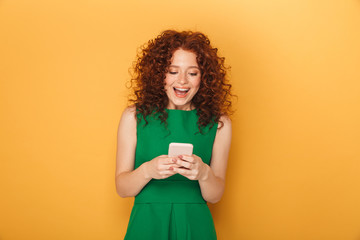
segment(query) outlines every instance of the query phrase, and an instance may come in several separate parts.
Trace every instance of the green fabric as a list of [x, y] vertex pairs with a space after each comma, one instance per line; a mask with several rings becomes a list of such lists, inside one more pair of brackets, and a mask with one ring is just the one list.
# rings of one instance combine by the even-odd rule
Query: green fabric
[[[202, 197], [198, 181], [191, 180], [179, 174], [176, 174], [168, 178], [159, 180], [153, 178], [135, 198], [134, 205], [132, 209], [125, 239], [126, 240], [194, 240], [211, 240], [216, 239], [216, 233], [212, 217], [206, 202]], [[194, 147], [193, 153], [201, 158], [206, 164], [210, 164], [212, 149], [217, 127], [216, 122], [210, 130], [210, 124], [203, 129], [203, 134], [199, 133], [197, 122], [198, 118], [196, 109], [191, 111], [187, 111], [171, 109], [166, 109], [168, 114], [167, 127], [157, 118], [158, 114], [155, 114], [155, 118], [151, 117], [147, 118], [149, 124], [145, 126], [145, 122], [141, 117], [141, 121], [137, 125], [137, 144], [135, 156], [135, 169], [143, 163], [152, 159], [160, 155], [167, 155], [170, 142], [188, 143], [192, 143]]]

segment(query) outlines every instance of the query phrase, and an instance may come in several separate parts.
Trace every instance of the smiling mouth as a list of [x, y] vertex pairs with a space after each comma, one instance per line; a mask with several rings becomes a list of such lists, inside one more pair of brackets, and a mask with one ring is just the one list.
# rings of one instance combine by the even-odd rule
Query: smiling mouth
[[191, 89], [189, 88], [177, 88], [175, 87], [173, 88], [176, 96], [179, 97], [185, 97], [189, 91]]

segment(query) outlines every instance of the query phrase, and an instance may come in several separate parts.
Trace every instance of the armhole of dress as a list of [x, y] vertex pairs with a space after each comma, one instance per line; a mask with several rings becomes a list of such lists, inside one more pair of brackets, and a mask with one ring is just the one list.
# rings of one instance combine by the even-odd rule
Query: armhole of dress
[[211, 132], [211, 139], [212, 145], [210, 158], [209, 165], [210, 166], [212, 158], [212, 154], [215, 140], [217, 134], [218, 128], [218, 123], [215, 122], [213, 128], [210, 130], [213, 130], [213, 132]]
[[[135, 111], [136, 125], [136, 137], [137, 141], [138, 139], [139, 126], [140, 126], [142, 121], [142, 117], [140, 113], [136, 113]], [[137, 120], [140, 119], [139, 121]]]

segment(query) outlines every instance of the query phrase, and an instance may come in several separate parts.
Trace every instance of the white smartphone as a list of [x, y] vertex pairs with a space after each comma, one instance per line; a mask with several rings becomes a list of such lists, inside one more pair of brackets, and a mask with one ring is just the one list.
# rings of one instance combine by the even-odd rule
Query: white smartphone
[[170, 157], [174, 157], [180, 155], [190, 155], [191, 157], [193, 150], [193, 145], [189, 143], [174, 143], [174, 142], [169, 144], [168, 156]]

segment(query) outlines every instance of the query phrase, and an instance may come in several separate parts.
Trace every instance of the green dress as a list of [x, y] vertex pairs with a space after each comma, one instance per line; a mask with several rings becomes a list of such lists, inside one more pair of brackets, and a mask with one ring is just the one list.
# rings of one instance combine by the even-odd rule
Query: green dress
[[[205, 200], [203, 199], [198, 181], [191, 180], [179, 174], [177, 174], [165, 179], [152, 179], [141, 191], [135, 198], [128, 225], [125, 240], [206, 240], [210, 240], [217, 239], [212, 216]], [[147, 118], [149, 124], [145, 126], [145, 122], [143, 119], [137, 125], [137, 143], [135, 157], [135, 169], [143, 163], [152, 159], [160, 155], [167, 155], [170, 142], [187, 143], [193, 143], [193, 153], [201, 158], [204, 163], [210, 164], [212, 150], [217, 128], [216, 122], [211, 129], [209, 124], [203, 131], [203, 134], [199, 133], [197, 122], [198, 118], [196, 109], [189, 111], [170, 109], [166, 109], [168, 114], [167, 127], [158, 119], [150, 117]]]

